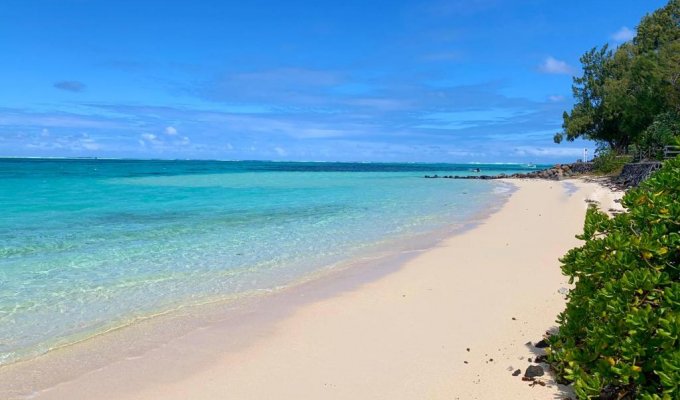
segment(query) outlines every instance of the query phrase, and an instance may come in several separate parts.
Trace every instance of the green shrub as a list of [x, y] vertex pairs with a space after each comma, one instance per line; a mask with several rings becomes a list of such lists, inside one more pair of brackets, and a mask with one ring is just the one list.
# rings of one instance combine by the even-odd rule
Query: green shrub
[[597, 156], [593, 159], [594, 171], [604, 174], [611, 174], [620, 171], [625, 164], [632, 161], [632, 157], [619, 155], [614, 151], [610, 149], [602, 149], [597, 151]]
[[549, 360], [560, 377], [572, 382], [577, 396], [582, 399], [597, 398], [603, 391], [617, 394], [610, 398], [680, 399], [680, 269], [680, 157], [665, 162], [661, 169], [639, 187], [628, 192], [621, 201], [627, 211], [612, 218], [592, 207], [587, 211], [583, 234], [578, 237], [586, 242], [582, 246], [571, 250], [561, 259], [563, 272], [575, 286], [569, 293], [567, 307], [558, 317], [559, 331], [550, 338]]
[[663, 159], [663, 147], [667, 145], [680, 145], [680, 114], [673, 112], [667, 112], [657, 116], [652, 124], [645, 130], [641, 136], [637, 146], [639, 151], [651, 158], [659, 159]]

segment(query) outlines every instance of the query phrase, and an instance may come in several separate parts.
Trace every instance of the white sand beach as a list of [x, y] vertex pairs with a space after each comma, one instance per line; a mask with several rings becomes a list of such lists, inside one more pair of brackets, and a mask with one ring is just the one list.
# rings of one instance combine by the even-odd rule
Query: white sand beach
[[539, 350], [525, 343], [539, 341], [545, 331], [554, 327], [555, 316], [564, 308], [564, 290], [568, 285], [559, 268], [558, 258], [579, 242], [574, 236], [581, 231], [588, 198], [600, 202], [604, 210], [619, 206], [612, 201], [621, 196], [593, 183], [579, 181], [511, 180], [517, 188], [505, 205], [475, 228], [449, 238], [409, 259], [391, 273], [372, 275], [356, 268], [330, 280], [296, 289], [286, 297], [295, 304], [282, 312], [244, 318], [191, 332], [136, 357], [127, 357], [33, 394], [35, 399], [162, 399], [166, 400], [263, 399], [553, 399], [569, 395], [547, 375], [541, 379], [547, 386], [532, 386], [511, 373], [518, 368], [523, 373]]

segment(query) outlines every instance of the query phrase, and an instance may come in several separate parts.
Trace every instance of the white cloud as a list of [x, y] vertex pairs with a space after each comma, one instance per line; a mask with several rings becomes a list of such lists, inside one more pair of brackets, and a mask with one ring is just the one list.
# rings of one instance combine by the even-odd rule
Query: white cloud
[[98, 150], [102, 147], [92, 139], [83, 139], [81, 142], [81, 146], [85, 149], [90, 150]]
[[167, 141], [164, 137], [151, 133], [142, 133], [138, 142], [141, 146], [146, 147], [147, 144], [152, 145], [155, 149], [160, 150], [166, 150], [171, 148], [174, 146], [186, 146], [192, 143], [191, 142], [190, 138], [186, 136], [180, 136], [173, 140], [167, 139]]
[[544, 73], [553, 74], [565, 74], [570, 75], [574, 72], [574, 68], [572, 67], [564, 61], [556, 59], [549, 55], [539, 67], [539, 70]]
[[155, 147], [161, 146], [163, 143], [157, 135], [150, 133], [144, 133], [140, 135], [141, 139], [137, 142], [139, 142], [141, 146], [146, 147], [147, 144], [153, 145]]
[[611, 35], [611, 39], [615, 41], [620, 43], [625, 42], [631, 40], [636, 36], [636, 32], [632, 30], [625, 26], [623, 26], [616, 32]]
[[446, 154], [459, 157], [475, 157], [483, 154], [478, 153], [470, 151], [460, 150], [449, 150], [445, 152], [447, 153]]
[[52, 150], [57, 149], [63, 149], [71, 151], [94, 150], [98, 150], [102, 149], [102, 145], [99, 143], [87, 133], [83, 133], [72, 135], [64, 135], [60, 136], [52, 135], [44, 128], [39, 135], [33, 137], [25, 146], [32, 149]]
[[561, 102], [565, 100], [565, 97], [561, 95], [551, 95], [547, 97], [550, 102]]
[[32, 126], [54, 128], [98, 129], [119, 129], [127, 127], [128, 125], [116, 121], [105, 119], [101, 119], [73, 114], [55, 113], [51, 114], [47, 113], [11, 112], [3, 111], [0, 111], [0, 126]]
[[583, 148], [563, 147], [537, 147], [523, 146], [519, 146], [514, 148], [514, 154], [521, 156], [535, 156], [568, 157], [576, 157], [581, 156], [583, 152]]
[[172, 126], [167, 126], [164, 131], [166, 135], [168, 135], [173, 136], [178, 134], [178, 130], [174, 127]]
[[279, 156], [286, 156], [288, 154], [286, 150], [281, 147], [275, 147], [274, 150]]

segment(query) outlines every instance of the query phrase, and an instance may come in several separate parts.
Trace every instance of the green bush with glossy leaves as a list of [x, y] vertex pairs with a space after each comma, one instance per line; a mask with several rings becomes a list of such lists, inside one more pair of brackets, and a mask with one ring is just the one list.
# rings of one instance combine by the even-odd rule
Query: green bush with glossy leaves
[[550, 338], [549, 360], [560, 377], [571, 382], [578, 397], [582, 399], [597, 398], [606, 392], [616, 394], [609, 398], [680, 399], [680, 255], [680, 157], [669, 161], [649, 179], [627, 193], [621, 201], [627, 212], [611, 217], [592, 207], [587, 211], [583, 234], [578, 237], [586, 242], [580, 247], [572, 249], [561, 259], [563, 272], [575, 285], [568, 295], [567, 309], [558, 316], [559, 332]]
[[605, 148], [598, 149], [597, 155], [593, 160], [593, 164], [595, 172], [603, 174], [616, 174], [620, 173], [624, 165], [632, 161], [632, 157], [629, 156], [619, 155], [613, 150]]

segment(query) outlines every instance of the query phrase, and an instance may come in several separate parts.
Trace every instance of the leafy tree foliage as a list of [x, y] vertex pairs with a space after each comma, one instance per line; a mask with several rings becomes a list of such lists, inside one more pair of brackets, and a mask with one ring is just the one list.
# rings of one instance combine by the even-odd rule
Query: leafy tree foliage
[[597, 398], [604, 393], [614, 394], [611, 398], [680, 399], [680, 157], [665, 163], [664, 167], [639, 187], [628, 192], [621, 202], [628, 211], [612, 218], [592, 207], [587, 212], [583, 234], [578, 237], [586, 242], [583, 246], [570, 250], [562, 259], [562, 270], [576, 286], [569, 292], [566, 310], [557, 317], [560, 327], [558, 334], [552, 336], [549, 357], [558, 374], [574, 383], [575, 393], [582, 399]]
[[576, 103], [571, 111], [563, 114], [563, 130], [555, 135], [554, 139], [558, 144], [564, 139], [572, 141], [580, 137], [602, 143], [619, 153], [627, 150], [630, 145], [638, 142], [642, 133], [653, 121], [657, 114], [680, 109], [680, 0], [671, 0], [666, 6], [643, 18], [638, 28], [635, 39], [612, 50], [606, 45], [600, 48], [593, 48], [580, 58], [584, 75], [574, 78], [572, 89]]
[[664, 155], [663, 150], [664, 146], [671, 145], [680, 146], [680, 114], [673, 112], [667, 112], [657, 116], [652, 124], [644, 131], [638, 144], [638, 148], [650, 158], [662, 159]]

